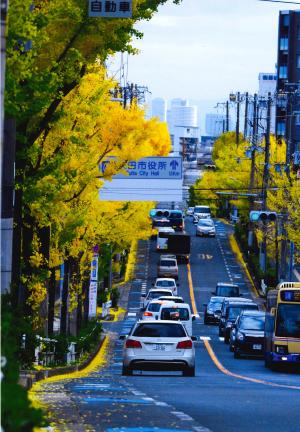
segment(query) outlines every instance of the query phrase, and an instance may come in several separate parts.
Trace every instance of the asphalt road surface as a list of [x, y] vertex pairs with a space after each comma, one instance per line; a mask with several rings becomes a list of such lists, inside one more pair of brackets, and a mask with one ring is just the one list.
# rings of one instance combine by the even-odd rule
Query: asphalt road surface
[[216, 222], [217, 238], [195, 238], [195, 229], [190, 221], [186, 221], [187, 230], [192, 234], [192, 251], [190, 265], [180, 264], [179, 271], [179, 292], [198, 314], [193, 330], [198, 339], [196, 343], [196, 377], [182, 377], [180, 372], [143, 372], [135, 371], [133, 376], [124, 378], [121, 374], [122, 360], [122, 341], [117, 338], [121, 334], [127, 334], [139, 315], [141, 293], [149, 289], [156, 276], [157, 255], [154, 241], [143, 242], [139, 250], [136, 276], [130, 292], [127, 318], [122, 322], [111, 325], [110, 331], [114, 331], [114, 341], [111, 345], [108, 366], [103, 370], [94, 373], [87, 378], [54, 384], [52, 392], [65, 396], [67, 402], [60, 408], [54, 404], [53, 409], [60, 410], [62, 417], [66, 415], [63, 406], [69, 405], [70, 416], [66, 420], [66, 430], [62, 425], [59, 430], [120, 432], [167, 432], [173, 430], [179, 431], [218, 432], [291, 432], [300, 431], [300, 374], [286, 371], [276, 372], [265, 369], [263, 360], [252, 358], [234, 359], [227, 346], [219, 337], [217, 327], [203, 324], [203, 303], [207, 303], [217, 281], [232, 281], [239, 284], [245, 296], [255, 298], [250, 285], [229, 246], [228, 233], [231, 228], [221, 222]]

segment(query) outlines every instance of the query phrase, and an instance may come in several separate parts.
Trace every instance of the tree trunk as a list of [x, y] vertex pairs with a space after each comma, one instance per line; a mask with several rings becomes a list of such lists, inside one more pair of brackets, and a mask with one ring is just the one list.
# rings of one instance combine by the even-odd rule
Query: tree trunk
[[55, 297], [56, 287], [55, 268], [52, 268], [48, 287], [48, 336], [52, 336], [54, 332], [54, 317]]
[[64, 271], [63, 290], [62, 294], [61, 313], [61, 322], [60, 326], [61, 334], [67, 334], [67, 328], [68, 304], [69, 284], [69, 259], [67, 258], [64, 264]]

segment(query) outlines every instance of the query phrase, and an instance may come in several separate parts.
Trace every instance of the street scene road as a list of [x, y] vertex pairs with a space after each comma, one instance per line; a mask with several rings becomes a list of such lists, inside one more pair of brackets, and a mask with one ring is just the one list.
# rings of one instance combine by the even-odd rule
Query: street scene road
[[[196, 377], [182, 377], [180, 372], [148, 372], [135, 371], [133, 377], [121, 377], [123, 341], [118, 339], [120, 335], [129, 333], [136, 319], [140, 316], [141, 294], [151, 287], [156, 275], [158, 255], [155, 249], [155, 241], [148, 241], [140, 243], [136, 272], [129, 292], [128, 311], [123, 322], [105, 325], [110, 338], [107, 365], [85, 378], [44, 385], [47, 390], [43, 397], [49, 405], [49, 410], [54, 413], [54, 418], [61, 418], [66, 425], [60, 426], [59, 430], [124, 431], [160, 431], [171, 430], [213, 432], [252, 431], [282, 431], [282, 412], [288, 413], [284, 419], [284, 431], [293, 431], [300, 420], [300, 373], [285, 370], [273, 372], [265, 368], [262, 358], [250, 358], [234, 359], [223, 339], [218, 336], [218, 326], [203, 324], [203, 303], [207, 303], [217, 282], [235, 282], [240, 286], [243, 296], [255, 299], [263, 307], [262, 299], [256, 299], [250, 283], [230, 247], [228, 237], [233, 227], [216, 220], [217, 234], [216, 238], [198, 238], [194, 236], [195, 228], [186, 217], [186, 229], [192, 236], [192, 251], [189, 265], [184, 263], [180, 264], [179, 283], [178, 293], [190, 304], [197, 317], [193, 325], [193, 334], [197, 336], [196, 347]], [[79, 415], [82, 422], [81, 427], [76, 418], [72, 421], [68, 414], [71, 411]]]

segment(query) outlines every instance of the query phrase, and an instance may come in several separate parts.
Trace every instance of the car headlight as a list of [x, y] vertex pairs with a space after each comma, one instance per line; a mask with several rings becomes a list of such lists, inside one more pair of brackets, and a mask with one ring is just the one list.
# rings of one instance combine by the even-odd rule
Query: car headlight
[[275, 348], [275, 352], [278, 354], [283, 355], [288, 354], [288, 347], [284, 345], [276, 345]]
[[238, 332], [237, 337], [238, 340], [243, 341], [245, 337], [243, 333]]

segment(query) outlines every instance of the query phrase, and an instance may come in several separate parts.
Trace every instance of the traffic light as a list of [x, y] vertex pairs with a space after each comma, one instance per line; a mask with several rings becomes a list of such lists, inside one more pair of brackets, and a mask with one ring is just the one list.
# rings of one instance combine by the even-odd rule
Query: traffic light
[[250, 221], [255, 222], [260, 222], [258, 221], [267, 222], [271, 222], [276, 221], [277, 217], [277, 213], [273, 211], [259, 211], [253, 210], [255, 211], [250, 211]]

